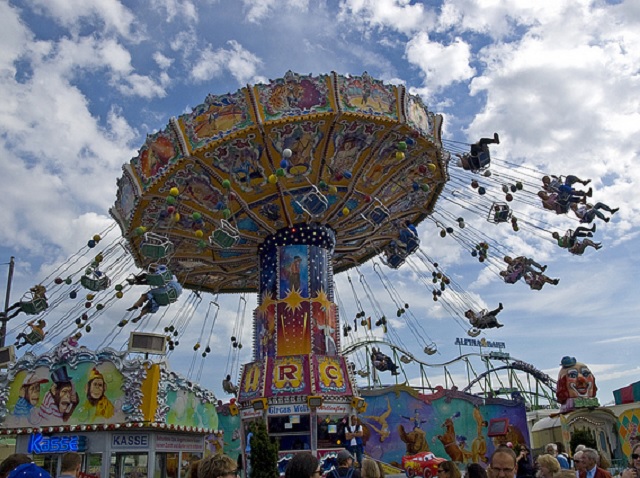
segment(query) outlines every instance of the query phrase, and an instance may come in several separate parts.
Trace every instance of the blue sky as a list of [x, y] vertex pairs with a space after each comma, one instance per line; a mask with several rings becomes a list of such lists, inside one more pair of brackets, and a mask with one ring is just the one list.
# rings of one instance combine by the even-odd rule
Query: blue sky
[[[507, 351], [556, 377], [562, 355], [572, 355], [589, 365], [596, 375], [601, 403], [612, 401], [612, 390], [640, 379], [636, 345], [640, 337], [637, 273], [640, 268], [638, 237], [640, 122], [640, 6], [637, 2], [480, 0], [417, 2], [402, 0], [238, 0], [121, 2], [114, 0], [0, 0], [0, 149], [5, 207], [0, 208], [0, 263], [17, 257], [12, 300], [83, 248], [88, 238], [112, 224], [107, 211], [115, 200], [116, 180], [149, 133], [165, 127], [169, 120], [202, 103], [207, 94], [232, 92], [243, 86], [282, 77], [285, 72], [363, 74], [405, 86], [421, 96], [431, 111], [445, 115], [444, 138], [467, 143], [498, 131], [502, 142], [492, 149], [497, 166], [518, 165], [510, 174], [535, 184], [544, 172], [591, 178], [595, 200], [621, 208], [608, 225], [598, 221], [596, 237], [605, 247], [577, 257], [553, 245], [549, 233], [577, 226], [575, 218], [547, 213], [530, 196], [519, 195], [512, 205], [519, 217], [527, 218], [519, 232], [488, 223], [468, 184], [472, 177], [452, 167], [452, 177], [457, 180], [443, 195], [462, 190], [473, 213], [465, 217], [471, 231], [477, 231], [497, 250], [532, 256], [549, 267], [549, 275], [560, 278], [560, 285], [533, 292], [522, 283], [506, 285], [497, 278], [497, 255], [483, 268], [454, 237], [440, 238], [438, 228], [429, 220], [419, 227], [424, 251], [438, 262], [463, 290], [455, 298], [488, 308], [505, 303], [500, 318], [506, 327], [485, 333], [486, 339], [507, 342]], [[428, 337], [438, 345], [439, 354], [422, 359], [441, 363], [459, 355], [454, 338], [464, 335], [464, 327], [445, 310], [418, 281], [414, 270], [408, 265], [397, 271], [385, 271]], [[220, 383], [228, 369], [211, 365], [232, 362], [228, 346], [236, 325], [239, 295], [219, 298], [221, 307], [202, 384], [224, 398]], [[169, 358], [173, 369], [185, 373], [202, 365], [190, 346], [198, 339], [210, 297], [192, 315], [180, 346]], [[128, 297], [104, 313], [81, 343], [96, 346], [123, 316]], [[395, 308], [370, 264], [361, 269], [387, 316], [395, 316]], [[422, 346], [410, 324], [392, 320], [393, 337], [418, 356]], [[357, 313], [347, 277], [336, 277], [345, 319]], [[256, 298], [249, 296], [239, 362], [249, 361], [251, 312]], [[498, 178], [488, 183], [491, 194], [500, 195]], [[442, 383], [442, 370], [434, 369], [431, 383]], [[446, 199], [437, 206], [459, 213]], [[126, 338], [122, 334], [112, 344], [119, 348]], [[408, 377], [417, 377], [417, 371], [407, 368]], [[9, 329], [16, 333], [20, 324], [11, 323]], [[446, 142], [454, 151], [460, 144]], [[160, 321], [170, 321], [171, 310]], [[72, 306], [63, 301], [61, 311]]]

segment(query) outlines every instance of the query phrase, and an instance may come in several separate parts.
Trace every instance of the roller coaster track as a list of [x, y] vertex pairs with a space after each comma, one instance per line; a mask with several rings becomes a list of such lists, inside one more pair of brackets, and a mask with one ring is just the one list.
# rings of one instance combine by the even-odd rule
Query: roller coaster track
[[[486, 397], [521, 397], [530, 409], [557, 407], [555, 395], [556, 381], [531, 364], [517, 359], [504, 352], [472, 353], [463, 354], [450, 360], [437, 363], [428, 363], [399, 346], [384, 340], [376, 339], [367, 339], [353, 343], [342, 349], [343, 355], [349, 356], [365, 348], [368, 358], [372, 347], [386, 346], [392, 350], [394, 362], [400, 366], [406, 383], [409, 381], [405, 367], [411, 363], [420, 368], [421, 385], [413, 388], [425, 390], [435, 390], [428, 378], [428, 373], [438, 369], [443, 372], [446, 388], [455, 387], [465, 392]], [[467, 372], [467, 380], [465, 386], [460, 386], [455, 383], [449, 368], [463, 362]], [[378, 378], [379, 374], [367, 359], [367, 370], [356, 372], [369, 379], [368, 389], [382, 385]], [[472, 361], [481, 362], [485, 371], [476, 373]], [[396, 382], [402, 380], [397, 375]]]

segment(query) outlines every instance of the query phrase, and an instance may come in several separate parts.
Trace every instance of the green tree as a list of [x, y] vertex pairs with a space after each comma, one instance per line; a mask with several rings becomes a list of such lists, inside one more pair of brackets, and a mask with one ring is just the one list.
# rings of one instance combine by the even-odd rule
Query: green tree
[[279, 478], [278, 465], [278, 455], [279, 447], [277, 441], [269, 437], [264, 420], [257, 420], [251, 424], [251, 430], [253, 434], [251, 441], [251, 469], [250, 478]]
[[588, 429], [579, 429], [581, 430], [576, 430], [572, 433], [570, 441], [570, 446], [572, 454], [575, 452], [575, 448], [581, 443], [589, 448], [597, 449], [597, 444], [596, 440], [592, 434]]

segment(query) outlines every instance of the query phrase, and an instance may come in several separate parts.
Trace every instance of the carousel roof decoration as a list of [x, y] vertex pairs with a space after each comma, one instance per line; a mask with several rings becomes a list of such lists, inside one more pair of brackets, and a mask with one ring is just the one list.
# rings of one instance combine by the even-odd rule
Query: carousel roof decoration
[[441, 117], [429, 112], [419, 97], [408, 94], [403, 86], [386, 85], [366, 74], [349, 77], [336, 74], [313, 76], [288, 73], [282, 78], [222, 95], [210, 95], [189, 113], [172, 119], [165, 129], [151, 135], [119, 179], [117, 202], [111, 210], [129, 244], [136, 263], [143, 268], [159, 258], [150, 253], [150, 239], [172, 245], [164, 256], [183, 286], [219, 292], [257, 291], [258, 285], [256, 251], [267, 237], [294, 224], [316, 222], [329, 226], [335, 233], [334, 272], [341, 272], [376, 256], [397, 236], [397, 228], [405, 222], [420, 223], [432, 210], [447, 178], [446, 156], [440, 146]]

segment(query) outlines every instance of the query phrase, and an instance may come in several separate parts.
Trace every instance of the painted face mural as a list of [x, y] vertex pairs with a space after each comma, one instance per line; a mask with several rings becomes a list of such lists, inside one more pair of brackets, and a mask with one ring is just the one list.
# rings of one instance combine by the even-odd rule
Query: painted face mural
[[596, 396], [597, 389], [594, 376], [587, 365], [576, 361], [575, 357], [564, 357], [561, 364], [562, 366], [558, 376], [557, 397], [559, 402], [563, 404], [570, 398], [592, 398]]

